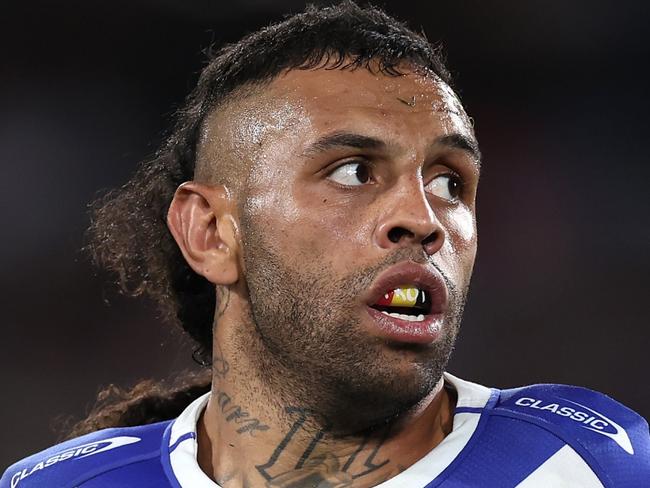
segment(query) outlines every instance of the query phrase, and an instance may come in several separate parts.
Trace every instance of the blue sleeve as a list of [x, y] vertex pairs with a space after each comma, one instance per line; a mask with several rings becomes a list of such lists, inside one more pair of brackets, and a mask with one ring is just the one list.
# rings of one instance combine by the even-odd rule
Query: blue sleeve
[[496, 409], [500, 411], [536, 424], [554, 433], [572, 447], [584, 459], [606, 487], [635, 487], [650, 486], [650, 435], [647, 421], [637, 413], [604, 394], [584, 388], [562, 385], [534, 385], [527, 387], [503, 391]]
[[[169, 421], [137, 427], [108, 429], [92, 433], [57, 445], [28, 457], [9, 467], [0, 479], [0, 488], [19, 488], [42, 487], [62, 488], [84, 486], [88, 482], [92, 486], [116, 486], [104, 483], [103, 478], [107, 477], [113, 480], [117, 476], [128, 476], [120, 481], [119, 486], [145, 486], [134, 482], [139, 478], [133, 474], [141, 470], [149, 479], [166, 480], [160, 461], [160, 454], [162, 434]], [[170, 486], [160, 481], [158, 486]]]

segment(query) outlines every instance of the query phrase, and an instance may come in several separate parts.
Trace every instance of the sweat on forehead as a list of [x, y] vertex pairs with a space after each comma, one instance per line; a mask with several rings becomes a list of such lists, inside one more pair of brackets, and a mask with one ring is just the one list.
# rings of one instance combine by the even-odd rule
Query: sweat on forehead
[[262, 85], [239, 91], [213, 110], [203, 123], [198, 145], [195, 179], [213, 183], [222, 183], [236, 190], [246, 178], [252, 162], [265, 163], [269, 148], [279, 144], [291, 144], [293, 139], [324, 130], [336, 130], [334, 126], [347, 113], [366, 113], [370, 116], [398, 116], [420, 113], [456, 119], [454, 125], [470, 127], [469, 119], [456, 95], [450, 87], [433, 74], [406, 71], [400, 77], [366, 70], [320, 69], [290, 70]]

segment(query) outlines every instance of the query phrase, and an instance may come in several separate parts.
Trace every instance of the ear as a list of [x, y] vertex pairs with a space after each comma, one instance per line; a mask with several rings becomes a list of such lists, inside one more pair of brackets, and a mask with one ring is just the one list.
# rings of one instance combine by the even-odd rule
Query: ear
[[209, 186], [191, 181], [184, 183], [177, 188], [167, 214], [167, 224], [185, 259], [194, 271], [216, 285], [229, 285], [237, 282], [240, 276], [238, 257], [239, 243], [237, 222], [233, 214], [236, 207], [227, 188], [223, 185]]

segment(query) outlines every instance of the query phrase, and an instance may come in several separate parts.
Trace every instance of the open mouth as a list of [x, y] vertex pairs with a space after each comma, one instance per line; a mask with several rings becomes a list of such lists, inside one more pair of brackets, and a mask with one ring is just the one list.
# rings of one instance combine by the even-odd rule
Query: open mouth
[[431, 298], [428, 292], [414, 285], [402, 285], [389, 290], [375, 303], [369, 306], [375, 309], [386, 315], [403, 320], [414, 322], [420, 322], [425, 320], [425, 316], [431, 313]]
[[404, 261], [388, 268], [379, 275], [364, 296], [364, 301], [370, 320], [368, 324], [376, 335], [392, 343], [409, 344], [429, 344], [438, 340], [441, 335], [448, 303], [448, 291], [443, 277], [435, 266], [418, 264], [410, 261]]

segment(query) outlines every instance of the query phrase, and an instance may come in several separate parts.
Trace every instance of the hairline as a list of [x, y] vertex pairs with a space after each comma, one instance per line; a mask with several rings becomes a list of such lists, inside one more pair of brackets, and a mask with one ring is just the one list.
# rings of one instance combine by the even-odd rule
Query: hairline
[[[343, 63], [345, 59], [352, 60], [351, 55], [339, 60], [331, 60], [325, 56], [321, 62], [315, 63], [307, 61], [301, 65], [287, 68], [274, 75], [260, 79], [247, 81], [236, 87], [207, 109], [199, 124], [198, 130], [199, 136], [196, 141], [196, 158], [193, 179], [199, 182], [209, 184], [223, 184], [237, 187], [228, 190], [234, 190], [237, 197], [246, 195], [249, 187], [250, 167], [245, 168], [245, 173], [241, 182], [233, 183], [223, 176], [219, 176], [212, 163], [210, 167], [204, 169], [204, 164], [199, 164], [202, 149], [207, 142], [204, 137], [208, 129], [208, 124], [213, 123], [221, 114], [228, 116], [227, 111], [235, 104], [243, 102], [257, 96], [262, 96], [264, 91], [275, 81], [292, 71], [312, 71], [327, 70], [356, 71], [363, 68], [374, 75], [380, 75], [397, 78], [413, 74], [420, 76], [445, 85], [453, 92], [462, 106], [462, 101], [451, 85], [432, 70], [412, 60], [405, 59], [394, 65], [393, 69], [387, 70], [381, 68], [382, 59], [378, 58], [371, 59], [361, 64]], [[236, 198], [242, 201], [246, 198]]]

